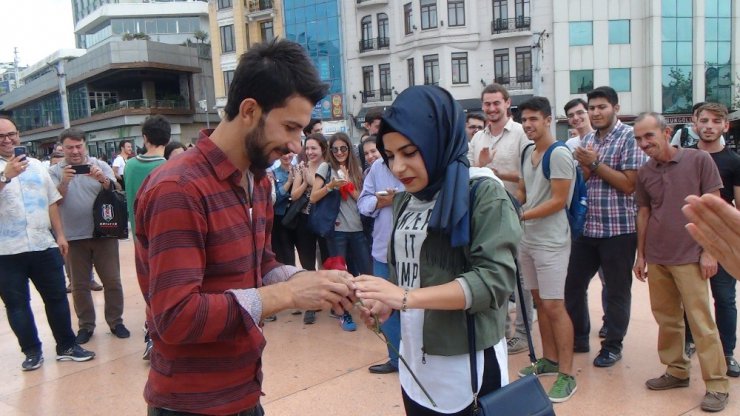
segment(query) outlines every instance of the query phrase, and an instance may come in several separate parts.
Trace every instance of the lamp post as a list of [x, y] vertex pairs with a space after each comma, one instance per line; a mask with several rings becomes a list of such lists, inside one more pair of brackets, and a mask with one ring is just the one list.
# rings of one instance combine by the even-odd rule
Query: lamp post
[[70, 126], [69, 108], [68, 106], [66, 84], [66, 75], [64, 71], [64, 63], [61, 59], [56, 62], [56, 65], [51, 65], [53, 64], [47, 62], [46, 65], [54, 69], [58, 78], [58, 87], [61, 100], [61, 107], [63, 124], [65, 129], [69, 128]]

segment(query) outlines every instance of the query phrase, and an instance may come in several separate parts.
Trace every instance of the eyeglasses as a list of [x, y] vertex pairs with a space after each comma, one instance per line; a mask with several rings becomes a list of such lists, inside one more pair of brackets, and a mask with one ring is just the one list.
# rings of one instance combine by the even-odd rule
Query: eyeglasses
[[3, 134], [0, 134], [0, 141], [7, 139], [11, 140], [15, 139], [18, 135], [18, 131], [14, 131]]
[[467, 126], [468, 129], [479, 131], [484, 129], [484, 126], [472, 125]]
[[577, 116], [581, 116], [585, 114], [586, 114], [586, 110], [578, 110], [574, 112], [573, 113], [567, 114], [567, 118], [570, 119], [574, 118]]
[[336, 154], [339, 153], [344, 153], [348, 151], [348, 147], [346, 146], [342, 146], [338, 147], [332, 147], [331, 149], [332, 153]]

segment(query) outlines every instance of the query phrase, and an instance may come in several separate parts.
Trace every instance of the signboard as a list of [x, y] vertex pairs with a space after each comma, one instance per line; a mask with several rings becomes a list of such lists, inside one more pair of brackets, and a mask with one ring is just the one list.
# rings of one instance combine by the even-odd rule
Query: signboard
[[316, 104], [312, 112], [312, 118], [323, 119], [321, 120], [344, 119], [343, 108], [343, 94], [332, 94], [324, 97], [318, 102]]
[[692, 115], [690, 114], [679, 114], [677, 115], [664, 115], [665, 120], [669, 124], [684, 124], [691, 123], [692, 121]]

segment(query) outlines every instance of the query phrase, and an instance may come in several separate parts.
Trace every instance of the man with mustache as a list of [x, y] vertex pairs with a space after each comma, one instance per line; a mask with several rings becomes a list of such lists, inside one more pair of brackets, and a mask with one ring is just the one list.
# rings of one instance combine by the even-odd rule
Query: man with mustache
[[252, 46], [241, 58], [229, 90], [224, 119], [213, 131], [202, 131], [196, 147], [165, 164], [150, 174], [144, 182], [135, 203], [137, 276], [147, 305], [147, 322], [154, 345], [149, 375], [144, 394], [151, 415], [219, 414], [259, 416], [264, 414], [260, 401], [262, 381], [262, 355], [265, 339], [260, 328], [264, 318], [286, 309], [322, 310], [332, 307], [339, 312], [350, 308], [348, 273], [337, 271], [308, 272], [277, 262], [271, 248], [271, 234], [273, 215], [270, 184], [264, 170], [287, 151], [300, 152], [300, 132], [309, 122], [314, 104], [325, 96], [327, 89], [302, 47], [292, 41], [276, 40], [269, 43]]

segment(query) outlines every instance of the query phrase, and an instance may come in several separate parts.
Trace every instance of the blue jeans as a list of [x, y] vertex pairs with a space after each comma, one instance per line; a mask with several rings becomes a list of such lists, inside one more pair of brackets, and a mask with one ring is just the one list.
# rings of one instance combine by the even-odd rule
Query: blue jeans
[[[388, 346], [389, 359], [392, 365], [398, 368], [398, 356], [397, 352], [400, 347], [400, 317], [398, 311], [393, 311], [388, 320], [381, 325], [381, 329], [386, 336], [388, 341], [393, 347]], [[375, 276], [382, 277], [388, 280], [389, 276], [389, 268], [387, 263], [383, 263], [373, 259], [373, 273]]]
[[330, 256], [341, 256], [345, 258], [349, 272], [356, 276], [362, 274], [371, 274], [372, 268], [370, 253], [370, 248], [365, 237], [364, 232], [360, 231], [356, 232], [342, 232], [336, 231], [331, 237], [327, 238], [328, 248]]
[[[733, 356], [736, 344], [737, 319], [736, 296], [736, 279], [732, 276], [720, 265], [718, 265], [718, 272], [709, 280], [712, 296], [714, 300], [715, 318], [725, 356]], [[686, 342], [694, 342], [689, 326], [686, 324]]]
[[4, 303], [9, 323], [19, 342], [22, 352], [26, 354], [42, 352], [42, 348], [30, 303], [29, 278], [42, 297], [48, 322], [56, 342], [57, 355], [74, 345], [75, 336], [71, 326], [71, 316], [66, 291], [62, 256], [58, 248], [51, 248], [44, 251], [31, 252], [0, 256], [0, 297]]

